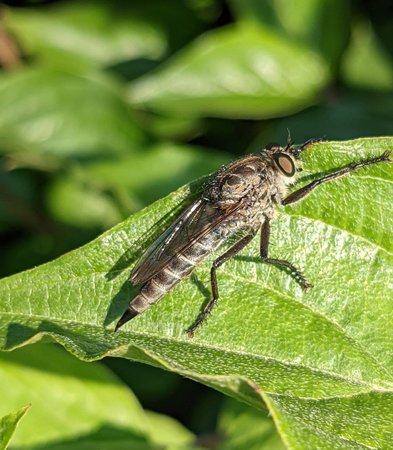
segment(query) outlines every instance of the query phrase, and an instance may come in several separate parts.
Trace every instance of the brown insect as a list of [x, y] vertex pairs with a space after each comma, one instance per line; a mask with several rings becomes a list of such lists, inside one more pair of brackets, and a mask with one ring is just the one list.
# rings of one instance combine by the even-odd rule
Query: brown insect
[[288, 270], [305, 291], [312, 286], [297, 268], [285, 260], [270, 258], [268, 254], [270, 224], [276, 204], [286, 205], [299, 201], [322, 183], [333, 180], [363, 167], [381, 162], [393, 162], [389, 158], [391, 151], [384, 152], [381, 156], [351, 164], [312, 182], [287, 196], [287, 187], [294, 182], [299, 163], [299, 155], [311, 145], [321, 139], [312, 139], [297, 147], [290, 140], [285, 147], [273, 146], [267, 148], [259, 154], [244, 157], [225, 166], [210, 177], [201, 197], [185, 210], [151, 246], [145, 253], [132, 271], [130, 279], [133, 284], [141, 286], [140, 292], [130, 302], [126, 310], [116, 325], [116, 330], [125, 323], [144, 311], [166, 294], [193, 271], [194, 267], [230, 236], [240, 236], [235, 244], [213, 262], [211, 269], [211, 283], [212, 297], [195, 322], [187, 331], [191, 337], [209, 314], [219, 298], [216, 270], [224, 263], [244, 248], [260, 230], [260, 256], [263, 262]]

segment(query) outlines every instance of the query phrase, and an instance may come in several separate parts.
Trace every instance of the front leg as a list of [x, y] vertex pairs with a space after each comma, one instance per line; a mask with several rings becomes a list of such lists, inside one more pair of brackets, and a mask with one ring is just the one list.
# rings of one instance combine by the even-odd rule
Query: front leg
[[296, 280], [305, 291], [312, 287], [312, 284], [309, 283], [303, 275], [296, 267], [286, 260], [276, 259], [268, 257], [268, 251], [270, 232], [270, 219], [265, 216], [265, 220], [261, 228], [260, 247], [260, 254], [261, 258], [265, 263], [274, 265], [290, 272], [290, 273]]
[[357, 163], [351, 164], [337, 171], [327, 175], [319, 179], [313, 181], [307, 185], [294, 192], [284, 199], [281, 203], [284, 205], [292, 204], [300, 200], [312, 192], [318, 186], [325, 182], [331, 181], [366, 166], [371, 165], [382, 162], [388, 162], [392, 164], [393, 160], [389, 159], [391, 151], [385, 151], [381, 156], [373, 158]]

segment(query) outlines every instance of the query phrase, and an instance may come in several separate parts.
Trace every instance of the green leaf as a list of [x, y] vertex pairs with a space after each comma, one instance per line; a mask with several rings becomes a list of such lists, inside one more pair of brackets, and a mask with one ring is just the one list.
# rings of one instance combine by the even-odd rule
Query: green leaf
[[150, 411], [146, 411], [146, 413], [150, 427], [150, 437], [153, 443], [160, 445], [165, 445], [173, 449], [180, 447], [183, 449], [187, 446], [192, 444], [195, 439], [194, 435], [175, 420], [170, 417]]
[[[357, 87], [375, 90], [379, 90], [391, 92], [393, 88], [393, 64], [388, 51], [384, 48], [373, 30], [370, 22], [361, 21], [353, 27], [352, 39], [349, 47], [343, 58], [342, 67], [343, 77], [347, 84]], [[372, 66], [372, 70], [368, 69]]]
[[[54, 216], [61, 221], [75, 225], [85, 227], [97, 226], [107, 228], [113, 225], [129, 214], [156, 200], [162, 195], [168, 194], [175, 188], [191, 179], [200, 177], [215, 170], [218, 166], [228, 161], [229, 156], [194, 146], [165, 143], [152, 146], [144, 151], [110, 161], [99, 161], [74, 167], [62, 177], [57, 178], [49, 189], [48, 198], [48, 205]], [[79, 208], [74, 207], [79, 204]]]
[[230, 0], [230, 4], [236, 16], [243, 21], [256, 23], [260, 26], [270, 28], [287, 39], [297, 41], [321, 54], [331, 67], [335, 68], [348, 41], [350, 30], [350, 6], [348, 1], [334, 0], [293, 0], [289, 2], [284, 2], [280, 0], [273, 0], [262, 2], [258, 0]]
[[117, 154], [128, 153], [141, 146], [145, 139], [141, 131], [132, 120], [127, 106], [123, 100], [119, 86], [110, 77], [89, 78], [41, 68], [24, 70], [0, 76], [0, 126], [1, 150], [25, 155], [23, 160], [33, 157], [38, 153], [55, 158], [74, 156], [81, 158], [104, 156], [110, 157]]
[[130, 100], [133, 105], [148, 108], [156, 112], [193, 117], [204, 116], [259, 118], [280, 115], [300, 109], [313, 102], [318, 94], [328, 81], [327, 69], [323, 61], [314, 53], [276, 35], [251, 24], [240, 24], [216, 30], [202, 36], [176, 56], [153, 73], [138, 80], [130, 86]]
[[224, 438], [218, 450], [286, 450], [277, 433], [272, 419], [267, 417], [267, 413], [250, 407], [242, 403], [232, 400], [228, 400], [225, 404], [223, 409], [220, 414], [218, 430]]
[[[184, 428], [173, 419], [143, 411], [137, 400], [126, 386], [121, 383], [105, 366], [97, 364], [88, 364], [80, 361], [55, 346], [46, 344], [37, 344], [13, 352], [0, 354], [0, 381], [2, 386], [7, 386], [7, 390], [3, 390], [0, 414], [23, 402], [30, 402], [32, 406], [29, 414], [15, 433], [12, 443], [15, 448], [76, 449], [95, 449], [99, 443], [100, 448], [115, 448], [119, 450], [134, 448], [151, 450], [172, 445], [189, 444], [194, 438], [193, 434]], [[172, 438], [161, 436], [157, 431], [164, 422], [172, 430]], [[18, 411], [19, 418], [27, 408]]]
[[19, 40], [25, 53], [36, 56], [42, 62], [58, 68], [63, 68], [68, 71], [77, 72], [91, 68], [114, 64], [128, 59], [141, 58], [160, 58], [167, 49], [167, 39], [160, 27], [154, 26], [154, 22], [138, 16], [133, 8], [125, 7], [123, 0], [107, 2], [94, 0], [81, 2], [75, 1], [62, 2], [43, 6], [37, 8], [15, 9], [8, 9], [6, 17], [6, 26]]
[[[0, 347], [10, 350], [43, 336], [50, 336], [80, 358], [90, 360], [109, 355], [120, 356], [168, 369], [199, 381], [255, 406], [261, 406], [261, 397], [267, 402], [284, 442], [291, 448], [388, 448], [392, 441], [393, 405], [392, 385], [393, 329], [390, 322], [392, 317], [393, 241], [391, 230], [393, 226], [393, 166], [385, 163], [363, 169], [341, 180], [321, 186], [299, 205], [280, 208], [272, 227], [270, 255], [287, 259], [300, 268], [315, 287], [306, 294], [288, 274], [259, 262], [257, 239], [217, 272], [221, 299], [206, 323], [191, 340], [183, 331], [195, 320], [206, 297], [211, 262], [222, 249], [197, 268], [193, 277], [182, 282], [174, 291], [129, 323], [118, 333], [113, 332], [114, 324], [136, 291], [127, 281], [131, 269], [143, 250], [170, 222], [183, 204], [200, 189], [200, 183], [185, 187], [136, 214], [87, 245], [41, 267], [4, 279], [0, 284]], [[387, 149], [393, 149], [393, 138], [367, 138], [344, 142], [327, 142], [315, 145], [304, 154], [305, 168], [298, 185], [327, 171], [367, 157], [380, 155]]]
[[19, 422], [26, 413], [30, 407], [30, 405], [21, 408], [12, 413], [10, 413], [0, 418], [0, 450], [5, 450], [8, 446], [9, 442], [12, 437]]

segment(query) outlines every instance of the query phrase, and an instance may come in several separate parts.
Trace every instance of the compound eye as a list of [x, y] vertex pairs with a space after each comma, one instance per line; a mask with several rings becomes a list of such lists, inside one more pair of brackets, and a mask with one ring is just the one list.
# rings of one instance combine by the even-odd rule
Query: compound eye
[[275, 162], [280, 171], [286, 176], [291, 177], [294, 175], [296, 170], [294, 162], [290, 156], [286, 154], [282, 153], [277, 153], [273, 155]]

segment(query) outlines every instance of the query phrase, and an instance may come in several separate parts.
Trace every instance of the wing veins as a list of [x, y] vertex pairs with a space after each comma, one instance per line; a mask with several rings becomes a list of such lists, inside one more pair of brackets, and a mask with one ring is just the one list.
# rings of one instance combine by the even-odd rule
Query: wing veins
[[[149, 280], [163, 268], [176, 254], [186, 250], [198, 240], [205, 236], [213, 229], [242, 207], [244, 202], [240, 201], [236, 204], [229, 207], [214, 221], [208, 224], [197, 233], [189, 236], [187, 228], [185, 230], [189, 239], [185, 244], [174, 251], [165, 259], [151, 261], [151, 256], [157, 251], [160, 257], [164, 255], [165, 251], [178, 233], [183, 229], [182, 225], [186, 227], [189, 219], [191, 225], [195, 220], [195, 216], [191, 214], [195, 213], [200, 216], [201, 212], [204, 210], [201, 205], [207, 206], [200, 199], [184, 216], [180, 216], [171, 226], [177, 225], [167, 238], [161, 241], [160, 239], [163, 235], [157, 238], [142, 257], [133, 270], [131, 274], [131, 281], [135, 284], [141, 284]], [[169, 227], [167, 231], [171, 228]]]

